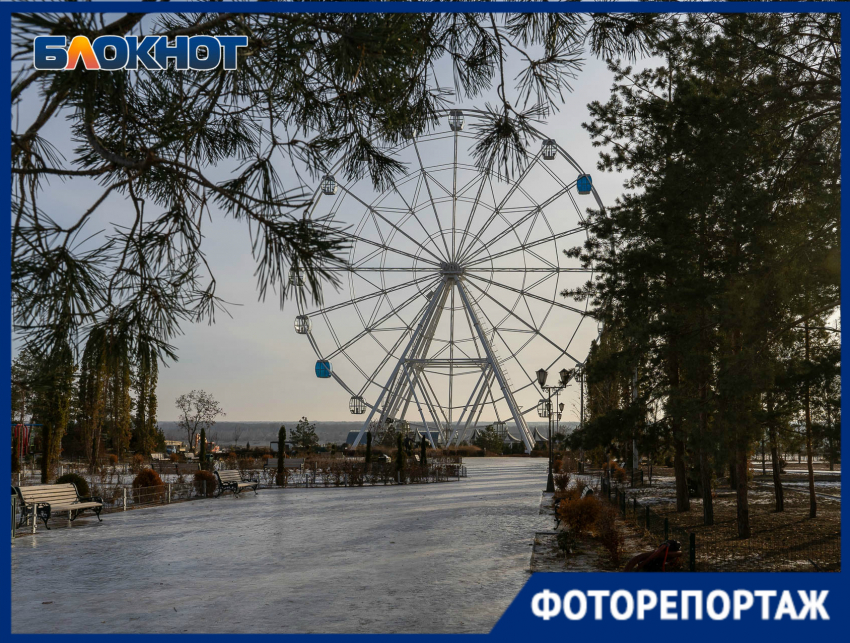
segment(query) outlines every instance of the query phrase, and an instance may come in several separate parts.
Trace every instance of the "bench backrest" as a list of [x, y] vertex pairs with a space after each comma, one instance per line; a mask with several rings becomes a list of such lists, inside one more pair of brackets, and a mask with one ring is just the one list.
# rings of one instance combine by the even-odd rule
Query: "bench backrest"
[[[299, 468], [303, 466], [305, 459], [303, 458], [286, 458], [284, 462], [284, 468]], [[269, 458], [267, 462], [267, 467], [271, 469], [276, 469], [278, 464], [278, 458]]]
[[215, 472], [221, 482], [241, 482], [242, 480], [241, 476], [238, 470], [224, 470]]
[[78, 501], [78, 494], [74, 484], [55, 484], [21, 487], [13, 487], [13, 488], [25, 504], [45, 503], [56, 504], [70, 504]]

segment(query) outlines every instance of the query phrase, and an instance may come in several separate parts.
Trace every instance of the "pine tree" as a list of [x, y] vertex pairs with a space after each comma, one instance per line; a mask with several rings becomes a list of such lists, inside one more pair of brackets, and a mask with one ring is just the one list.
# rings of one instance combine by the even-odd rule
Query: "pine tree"
[[[175, 359], [173, 340], [186, 320], [214, 322], [216, 311], [228, 305], [217, 295], [215, 275], [210, 273], [206, 227], [225, 217], [241, 222], [253, 237], [260, 297], [308, 297], [321, 302], [323, 286], [339, 284], [337, 268], [344, 267], [348, 238], [333, 222], [301, 216], [312, 195], [302, 179], [317, 180], [338, 160], [343, 160], [340, 179], [369, 176], [376, 187], [388, 188], [403, 166], [386, 152], [412, 130], [422, 131], [435, 124], [452, 97], [445, 87], [454, 81], [454, 98], [459, 105], [495, 87], [499, 98], [478, 138], [477, 157], [483, 170], [516, 173], [526, 165], [539, 145], [529, 128], [561, 103], [586, 55], [635, 58], [664, 33], [667, 17], [641, 14], [441, 14], [373, 13], [244, 13], [152, 15], [144, 31], [164, 37], [184, 33], [248, 34], [250, 46], [240, 54], [236, 72], [119, 70], [108, 74], [77, 70], [58, 76], [22, 66], [11, 87], [13, 109], [27, 99], [37, 108], [18, 111], [11, 147], [14, 221], [11, 247], [14, 321], [20, 332], [43, 349], [66, 331], [110, 324], [137, 343], [149, 342], [161, 358]], [[129, 36], [138, 28], [144, 14], [109, 15], [98, 13], [16, 14], [13, 18], [13, 58], [28, 58], [37, 35]], [[40, 213], [37, 198], [57, 176], [67, 181], [94, 180], [103, 191], [77, 211]], [[109, 196], [123, 198], [136, 216], [99, 236], [86, 234], [84, 225], [114, 201]], [[516, 52], [523, 68], [513, 87], [505, 82], [508, 51]], [[67, 113], [68, 128], [46, 140], [45, 126]], [[209, 170], [227, 165], [239, 166], [234, 175], [215, 180]], [[439, 59], [451, 60], [453, 80], [435, 74]], [[299, 179], [291, 185], [280, 171], [280, 163], [293, 164]], [[291, 272], [304, 276], [305, 289], [286, 288]], [[75, 152], [67, 160], [52, 150], [65, 146]], [[74, 243], [82, 229], [86, 244]], [[212, 207], [222, 216], [205, 216]]]
[[158, 362], [155, 350], [147, 344], [141, 344], [137, 350], [135, 364], [135, 376], [133, 382], [133, 388], [135, 392], [135, 400], [136, 413], [134, 418], [133, 443], [135, 450], [148, 455], [156, 449], [156, 426], [157, 404], [156, 389], [158, 377]]
[[35, 396], [33, 404], [33, 419], [35, 424], [41, 424], [42, 447], [41, 470], [41, 480], [43, 484], [50, 482], [62, 451], [62, 439], [68, 427], [75, 368], [71, 346], [66, 342], [56, 344], [48, 355], [38, 358], [37, 369], [33, 379]]
[[301, 418], [292, 432], [291, 439], [292, 443], [299, 449], [310, 450], [318, 446], [319, 440], [315, 430], [315, 424], [309, 422], [306, 416]]
[[284, 425], [281, 425], [278, 433], [278, 448], [277, 471], [277, 484], [282, 486], [285, 482], [285, 459], [286, 455], [285, 451], [286, 433], [286, 429]]
[[[618, 63], [610, 65], [617, 79], [612, 97], [606, 104], [592, 103], [589, 130], [597, 143], [612, 148], [601, 155], [601, 168], [631, 171], [626, 193], [612, 209], [592, 214], [589, 226], [593, 237], [579, 254], [599, 268], [600, 279], [566, 295], [592, 298], [597, 318], [623, 335], [618, 360], [648, 366], [641, 388], [657, 387], [676, 452], [677, 508], [683, 510], [683, 461], [696, 463], [705, 524], [713, 524], [711, 489], [713, 473], [728, 467], [737, 493], [738, 535], [746, 538], [750, 534], [747, 479], [747, 459], [763, 431], [766, 401], [775, 405], [768, 415], [775, 415], [777, 399], [765, 394], [775, 388], [773, 347], [789, 332], [837, 306], [838, 148], [837, 22], [831, 16], [724, 16], [690, 16], [652, 51], [666, 61], [663, 66], [637, 73]], [[612, 420], [629, 409], [624, 401], [605, 414]], [[587, 428], [600, 432], [606, 424], [601, 417]], [[804, 385], [801, 396], [807, 409], [810, 387]], [[805, 435], [813, 438], [813, 423], [807, 418]]]
[[201, 470], [207, 469], [206, 435], [206, 431], [203, 427], [200, 432], [199, 445], [199, 452], [200, 466]]

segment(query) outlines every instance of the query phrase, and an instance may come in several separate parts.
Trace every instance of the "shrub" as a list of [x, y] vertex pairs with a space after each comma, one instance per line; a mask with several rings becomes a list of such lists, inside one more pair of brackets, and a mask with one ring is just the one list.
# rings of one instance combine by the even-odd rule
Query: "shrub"
[[158, 473], [151, 469], [145, 469], [142, 470], [137, 474], [132, 483], [134, 502], [141, 504], [163, 501], [165, 492], [165, 487]]
[[556, 539], [558, 548], [566, 554], [567, 553], [575, 549], [577, 542], [575, 533], [571, 531], [561, 530], [557, 535]]
[[174, 462], [178, 462], [180, 459], [179, 455], [177, 453], [173, 453], [169, 455], [169, 457], [170, 461]]
[[107, 456], [110, 463], [110, 464], [115, 465], [117, 464], [119, 460], [116, 454], [110, 454]]
[[143, 468], [145, 461], [145, 457], [141, 454], [136, 453], [132, 459], [131, 465], [133, 472], [137, 473]]
[[610, 561], [615, 567], [619, 567], [624, 539], [617, 526], [616, 521], [616, 510], [612, 507], [606, 507], [601, 510], [598, 516], [595, 523], [596, 534], [600, 542], [605, 548], [609, 555]]
[[148, 468], [142, 470], [137, 474], [132, 483], [132, 487], [135, 489], [146, 487], [160, 486], [164, 484], [158, 473], [152, 469], [146, 469]]
[[617, 482], [622, 484], [627, 481], [627, 476], [626, 472], [623, 468], [618, 466], [616, 462], [612, 461], [611, 464], [611, 477]]
[[554, 480], [556, 488], [561, 491], [565, 491], [569, 485], [571, 477], [569, 473], [559, 473], [554, 475]]
[[216, 480], [214, 474], [206, 470], [201, 470], [194, 472], [194, 482], [197, 495], [202, 496], [204, 495], [204, 482], [206, 482], [206, 497], [212, 497], [216, 488]]
[[560, 459], [555, 459], [553, 463], [553, 471], [557, 472], [561, 470], [562, 466], [562, 460]]
[[583, 498], [579, 497], [577, 493], [573, 494], [568, 492], [568, 496], [563, 499], [560, 504], [558, 509], [558, 513], [562, 521], [577, 535], [582, 533], [588, 529], [597, 519], [601, 510], [601, 506], [598, 500], [595, 496], [590, 495]]
[[75, 473], [67, 473], [56, 479], [55, 484], [66, 484], [71, 483], [75, 485], [79, 495], [83, 497], [88, 497], [90, 494], [88, 482], [81, 476]]

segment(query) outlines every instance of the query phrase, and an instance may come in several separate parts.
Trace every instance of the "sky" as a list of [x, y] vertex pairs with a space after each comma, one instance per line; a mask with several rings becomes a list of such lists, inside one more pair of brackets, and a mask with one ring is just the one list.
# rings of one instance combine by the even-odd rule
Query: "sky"
[[[219, 400], [228, 420], [249, 421], [289, 420], [305, 415], [317, 421], [346, 421], [364, 417], [351, 415], [348, 409], [350, 395], [332, 380], [318, 380], [313, 373], [316, 355], [304, 336], [296, 334], [292, 328], [298, 309], [291, 301], [281, 310], [276, 296], [271, 296], [264, 302], [259, 302], [247, 226], [223, 217], [206, 226], [205, 246], [218, 282], [217, 294], [234, 305], [229, 308], [232, 317], [219, 313], [214, 325], [200, 324], [184, 327], [184, 333], [173, 341], [180, 359], [160, 369], [158, 386], [159, 420], [176, 420], [175, 398], [194, 389], [203, 389]], [[588, 120], [588, 102], [608, 99], [613, 78], [603, 62], [588, 56], [583, 69], [572, 83], [574, 91], [565, 95], [561, 108], [538, 127], [544, 135], [554, 138], [592, 176], [595, 187], [604, 204], [609, 205], [621, 194], [625, 176], [600, 172], [596, 167], [599, 150], [592, 147], [588, 134], [580, 125]], [[77, 216], [91, 205], [96, 184], [77, 179], [68, 182], [54, 181], [40, 198], [40, 206], [58, 221]], [[561, 344], [576, 328], [576, 315], [555, 309], [545, 323], [544, 333]], [[75, 144], [70, 140], [63, 114], [58, 115], [42, 132], [59, 150], [70, 156]], [[129, 204], [115, 199], [109, 201], [96, 224], [104, 229], [131, 220]], [[552, 348], [543, 345], [530, 347], [519, 357], [525, 370], [531, 373], [550, 362]], [[571, 345], [571, 353], [581, 361], [597, 333], [595, 322], [586, 319]], [[341, 337], [350, 337], [362, 329], [352, 315], [334, 321], [334, 328]], [[578, 420], [577, 390], [574, 386], [566, 391], [564, 421]], [[495, 91], [471, 101], [454, 105], [461, 109], [483, 108], [486, 102], [494, 102]], [[539, 200], [545, 199], [552, 186], [545, 187], [542, 180], [529, 184], [529, 191]], [[31, 95], [14, 116], [26, 124], [29, 105], [36, 105]], [[568, 182], [575, 181], [575, 173], [566, 166], [551, 166]], [[347, 289], [340, 293], [327, 293], [327, 304], [342, 301], [350, 295]], [[511, 293], [495, 288], [492, 292], [510, 306]], [[224, 168], [210, 169], [210, 175], [220, 179], [226, 175]], [[549, 377], [555, 379], [554, 371], [573, 364], [557, 362]], [[536, 397], [526, 395], [521, 404], [536, 404]], [[281, 174], [291, 177], [291, 171], [281, 163]], [[516, 69], [519, 61], [509, 58], [509, 69]], [[523, 377], [521, 370], [511, 375], [512, 380]], [[593, 206], [591, 201], [581, 201], [581, 208]], [[555, 221], [557, 212], [549, 216]]]

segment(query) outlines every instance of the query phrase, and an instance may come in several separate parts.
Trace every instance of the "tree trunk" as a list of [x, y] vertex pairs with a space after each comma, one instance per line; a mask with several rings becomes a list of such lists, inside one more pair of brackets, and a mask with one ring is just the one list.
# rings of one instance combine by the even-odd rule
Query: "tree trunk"
[[739, 538], [749, 538], [751, 535], [748, 504], [748, 482], [747, 480], [748, 466], [747, 449], [739, 445], [736, 451], [737, 485], [737, 526]]
[[709, 526], [714, 524], [713, 505], [712, 496], [710, 464], [705, 449], [701, 447], [699, 456], [700, 474], [702, 493], [704, 521], [704, 525]]
[[730, 488], [735, 492], [738, 488], [738, 466], [736, 454], [736, 450], [733, 446], [730, 450], [732, 455], [729, 464], [729, 482]]
[[766, 452], [765, 441], [763, 437], [761, 442], [762, 456], [762, 475], [766, 477]]
[[778, 450], [777, 427], [773, 417], [774, 407], [774, 402], [773, 395], [769, 393], [768, 398], [769, 432], [769, 437], [772, 461], [773, 474], [772, 474], [774, 486], [776, 511], [779, 512], [784, 512], [784, 494], [781, 482], [781, 471], [782, 467]]
[[707, 392], [708, 382], [705, 380], [700, 383], [700, 399], [702, 407], [699, 414], [699, 431], [700, 437], [699, 458], [699, 462], [704, 519], [704, 525], [709, 526], [714, 524], [713, 506], [711, 482], [711, 466], [705, 446], [708, 440], [708, 416], [705, 406], [707, 403]]
[[[674, 450], [674, 467], [676, 494], [676, 512], [685, 512], [690, 510], [690, 501], [688, 488], [687, 469], [685, 462], [685, 446], [682, 431], [682, 419], [677, 413], [670, 417], [670, 421]], [[668, 364], [671, 389], [677, 390], [679, 386], [679, 368], [675, 357], [671, 357]]]
[[[807, 374], [807, 380], [805, 384], [805, 420], [806, 442], [810, 504], [810, 517], [815, 518], [817, 514], [817, 504], [814, 481], [813, 460], [812, 435], [810, 387]], [[805, 360], [808, 365], [810, 361], [810, 334], [808, 320], [804, 321], [805, 343]]]
[[51, 445], [51, 434], [52, 432], [49, 425], [45, 424], [42, 428], [42, 447], [41, 470], [41, 483], [46, 485], [49, 481]]

